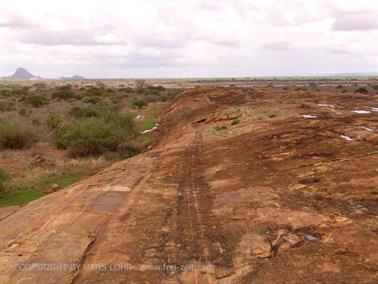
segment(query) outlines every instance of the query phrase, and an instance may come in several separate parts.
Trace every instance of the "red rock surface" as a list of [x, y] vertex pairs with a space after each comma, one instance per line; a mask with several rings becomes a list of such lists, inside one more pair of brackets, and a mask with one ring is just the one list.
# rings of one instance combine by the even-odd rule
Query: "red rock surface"
[[[94, 176], [67, 189], [56, 192], [31, 203], [0, 221], [0, 283], [377, 283], [378, 256], [377, 221], [378, 167], [378, 150], [377, 131], [370, 132], [357, 128], [363, 126], [378, 130], [378, 114], [359, 115], [350, 111], [356, 108], [365, 109], [378, 106], [377, 96], [367, 95], [300, 92], [290, 93], [269, 89], [214, 88], [190, 89], [175, 100], [167, 111], [162, 115], [158, 132], [159, 141], [150, 151], [116, 164]], [[76, 264], [78, 269], [43, 269], [40, 264]], [[303, 114], [317, 115], [317, 119], [304, 119]], [[228, 130], [216, 131], [213, 126], [226, 126]], [[339, 135], [349, 135], [354, 141], [346, 141]], [[335, 109], [318, 105], [319, 103], [335, 105]], [[240, 124], [231, 125], [231, 120], [240, 119]]]

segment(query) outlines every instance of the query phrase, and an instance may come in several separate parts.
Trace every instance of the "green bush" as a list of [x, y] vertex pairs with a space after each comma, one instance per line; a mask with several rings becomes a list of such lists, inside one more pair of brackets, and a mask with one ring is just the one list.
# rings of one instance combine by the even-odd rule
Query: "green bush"
[[368, 90], [366, 88], [362, 87], [358, 88], [355, 90], [355, 93], [359, 93], [366, 94], [368, 93]]
[[155, 90], [159, 92], [162, 91], [166, 90], [165, 89], [163, 86], [159, 85], [157, 86], [148, 86], [144, 89], [147, 90]]
[[46, 104], [47, 103], [47, 99], [44, 96], [40, 95], [36, 95], [32, 94], [33, 95], [27, 95], [22, 98], [22, 101], [26, 104], [36, 108]]
[[25, 127], [16, 124], [12, 124], [4, 122], [0, 122], [0, 148], [7, 149], [13, 149], [11, 150], [28, 148], [32, 145], [38, 141], [37, 136], [29, 129]]
[[99, 118], [113, 115], [118, 112], [117, 111], [116, 107], [106, 102], [101, 101], [93, 105], [86, 107], [81, 108], [79, 107], [74, 107], [71, 111], [71, 112], [75, 117], [76, 118], [86, 118], [95, 117]]
[[8, 97], [12, 95], [12, 93], [10, 89], [0, 89], [0, 96], [4, 97]]
[[121, 148], [120, 147], [119, 152], [120, 158], [125, 159], [136, 155], [140, 153], [139, 149], [138, 149], [134, 147], [129, 146], [125, 146]]
[[269, 118], [274, 118], [278, 116], [279, 114], [279, 112], [275, 110], [268, 110], [267, 109], [266, 114], [268, 117]]
[[131, 93], [136, 92], [133, 88], [129, 87], [121, 87], [123, 88], [119, 88], [119, 91], [126, 93]]
[[76, 97], [75, 93], [69, 90], [62, 90], [58, 91], [54, 93], [53, 93], [52, 97], [53, 99], [55, 98], [63, 100], [67, 100], [69, 99], [76, 98]]
[[47, 87], [46, 83], [40, 82], [36, 82], [38, 83], [34, 83], [33, 86], [38, 89], [43, 89]]
[[218, 135], [226, 135], [228, 134], [228, 130], [227, 126], [221, 125], [217, 125], [213, 127], [213, 133], [217, 134]]
[[155, 96], [160, 94], [160, 91], [158, 89], [154, 89], [148, 88], [144, 90], [144, 94], [148, 96], [151, 96], [155, 95]]
[[10, 102], [1, 102], [0, 100], [0, 112], [12, 111], [14, 108], [14, 103]]
[[147, 105], [148, 104], [144, 99], [140, 98], [136, 98], [132, 101], [134, 102], [132, 103], [134, 107], [138, 107], [136, 108], [140, 109]]
[[71, 90], [72, 86], [71, 84], [67, 84], [60, 86], [56, 89], [64, 91]]
[[231, 125], [236, 125], [240, 124], [240, 120], [238, 119], [234, 119], [233, 121], [232, 119]]
[[72, 156], [76, 157], [101, 154], [107, 151], [117, 151], [121, 146], [126, 144], [135, 134], [133, 130], [134, 129], [133, 125], [126, 123], [127, 119], [119, 117], [117, 122], [116, 118], [112, 121], [104, 121], [97, 118], [87, 118], [78, 120], [71, 124], [63, 125], [57, 129], [54, 135], [54, 141], [58, 148], [67, 148]]
[[18, 110], [18, 114], [25, 117], [30, 115], [31, 111], [32, 113], [31, 109], [23, 107], [22, 107]]
[[28, 91], [22, 88], [14, 88], [14, 90], [13, 88], [11, 92], [12, 94], [13, 95], [25, 95], [23, 96], [29, 95]]
[[8, 180], [9, 178], [5, 171], [1, 168], [0, 169], [0, 196], [4, 194], [6, 190], [5, 186], [4, 186], [3, 182]]
[[148, 95], [159, 95], [161, 91], [163, 91], [166, 89], [163, 86], [159, 85], [157, 86], [148, 86], [144, 91], [145, 94]]
[[46, 122], [47, 126], [51, 129], [56, 129], [62, 122], [62, 118], [58, 115], [54, 114], [47, 116]]
[[114, 105], [117, 105], [121, 102], [122, 98], [120, 97], [113, 97], [112, 96], [111, 101]]
[[0, 168], [0, 183], [9, 179], [9, 177], [6, 173], [4, 169]]
[[96, 104], [100, 102], [101, 102], [101, 98], [97, 97], [86, 97], [84, 101], [86, 103]]
[[217, 125], [212, 128], [216, 131], [227, 130], [227, 126], [221, 126]]
[[83, 118], [94, 117], [98, 117], [99, 115], [99, 113], [97, 111], [90, 107], [85, 107], [83, 108], [75, 106], [75, 107], [72, 108], [70, 112], [76, 118]]
[[173, 90], [175, 91], [171, 91], [168, 95], [168, 98], [171, 99], [175, 98], [176, 97], [180, 94], [180, 90]]
[[107, 91], [105, 88], [101, 87], [100, 88], [92, 86], [93, 87], [91, 87], [86, 91], [86, 95], [89, 96], [100, 96], [104, 95]]

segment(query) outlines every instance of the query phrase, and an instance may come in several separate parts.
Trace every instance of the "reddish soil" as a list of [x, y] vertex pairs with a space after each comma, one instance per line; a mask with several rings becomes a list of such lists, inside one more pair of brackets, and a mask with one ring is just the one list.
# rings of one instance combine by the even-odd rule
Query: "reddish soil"
[[[345, 94], [320, 92], [288, 92], [268, 89], [206, 87], [188, 90], [174, 101], [161, 117], [158, 133], [158, 143], [149, 151], [116, 164], [94, 176], [67, 189], [51, 194], [31, 203], [0, 221], [0, 283], [378, 283], [377, 199], [378, 189], [378, 113], [358, 114], [351, 110], [371, 110], [378, 107], [378, 95]], [[21, 271], [19, 264], [79, 264], [76, 269], [62, 268], [45, 270], [40, 265]], [[216, 131], [213, 126], [226, 126], [227, 130]], [[230, 125], [234, 119], [240, 119], [240, 124]], [[301, 115], [312, 115], [316, 118], [305, 118]]]

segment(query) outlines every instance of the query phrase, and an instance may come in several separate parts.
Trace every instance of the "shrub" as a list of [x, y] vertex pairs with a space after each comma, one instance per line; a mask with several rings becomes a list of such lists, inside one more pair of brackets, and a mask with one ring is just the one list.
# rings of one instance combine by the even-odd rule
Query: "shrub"
[[40, 120], [37, 118], [33, 118], [32, 121], [33, 124], [36, 125], [40, 125]]
[[368, 90], [366, 88], [362, 87], [358, 88], [355, 90], [355, 93], [359, 93], [366, 94], [368, 93]]
[[125, 159], [136, 155], [140, 153], [139, 149], [136, 148], [131, 146], [126, 146], [119, 149], [119, 154], [122, 159]]
[[114, 105], [110, 105], [109, 103], [105, 102], [99, 102], [95, 104], [87, 107], [82, 108], [78, 107], [74, 107], [71, 111], [72, 114], [77, 118], [86, 118], [95, 117], [99, 118], [104, 117], [111, 115], [112, 115], [117, 112], [117, 111]]
[[372, 88], [377, 91], [378, 91], [378, 84], [374, 84], [373, 86], [372, 84]]
[[60, 148], [68, 148], [71, 155], [77, 157], [91, 155], [98, 155], [108, 151], [115, 151], [119, 149], [121, 145], [125, 144], [133, 137], [134, 133], [126, 128], [133, 128], [129, 125], [124, 125], [116, 121], [108, 122], [95, 118], [88, 118], [75, 121], [74, 123], [62, 126], [58, 128], [54, 135], [54, 143]]
[[228, 129], [227, 126], [222, 125], [222, 126], [217, 125], [213, 127], [213, 132], [216, 134], [222, 135], [226, 135], [228, 133]]
[[59, 91], [58, 91], [54, 93], [53, 93], [52, 97], [53, 99], [55, 98], [59, 99], [66, 100], [74, 98], [76, 98], [75, 92], [74, 94], [72, 91], [68, 90], [61, 90]]
[[309, 88], [316, 89], [318, 86], [316, 83], [312, 82], [309, 84]]
[[97, 97], [88, 97], [86, 98], [85, 98], [84, 102], [87, 103], [96, 104], [100, 102], [101, 102], [101, 98]]
[[150, 96], [154, 95], [158, 95], [160, 94], [160, 90], [152, 88], [147, 88], [144, 92], [145, 95]]
[[14, 109], [14, 103], [8, 102], [9, 103], [5, 102], [0, 102], [0, 112], [11, 111]]
[[269, 118], [274, 118], [278, 116], [279, 114], [280, 113], [276, 110], [268, 110], [267, 109], [266, 114], [268, 117]]
[[161, 85], [155, 86], [150, 85], [150, 87], [149, 85], [146, 89], [154, 90], [163, 91], [166, 89], [162, 86]]
[[5, 171], [1, 168], [0, 169], [0, 197], [6, 190], [6, 189], [4, 185], [3, 186], [3, 182], [8, 180], [9, 178]]
[[336, 89], [343, 89], [343, 85], [338, 85], [337, 84]]
[[12, 89], [11, 93], [13, 94], [11, 95], [27, 95], [29, 94], [28, 91], [22, 88], [14, 88], [16, 89]]
[[71, 90], [72, 86], [71, 84], [66, 84], [61, 86], [60, 86], [56, 89], [66, 91], [68, 90]]
[[27, 95], [23, 97], [22, 100], [24, 103], [33, 107], [39, 107], [47, 103], [47, 99], [44, 96], [40, 95]]
[[220, 131], [218, 130], [224, 130], [228, 128], [225, 126], [220, 126], [216, 125], [218, 126], [214, 126], [214, 130]]
[[3, 195], [6, 190], [4, 184], [3, 186], [3, 182], [7, 180], [8, 178], [9, 180], [9, 178], [3, 169], [0, 168], [0, 198], [2, 194]]
[[26, 107], [21, 107], [18, 111], [19, 115], [24, 116], [24, 117], [30, 115], [31, 111], [32, 113], [31, 109], [25, 108]]
[[135, 98], [133, 102], [133, 106], [138, 107], [136, 108], [140, 109], [148, 104], [144, 99], [140, 98]]
[[9, 177], [6, 173], [4, 169], [0, 168], [0, 183], [9, 179]]
[[62, 122], [62, 118], [58, 115], [54, 114], [47, 116], [46, 122], [47, 126], [51, 129], [56, 129]]
[[101, 87], [99, 87], [101, 88], [92, 86], [86, 91], [86, 95], [91, 96], [100, 96], [104, 95], [107, 91], [105, 88]]
[[144, 93], [147, 95], [159, 95], [161, 91], [163, 91], [166, 89], [163, 86], [159, 85], [157, 86], [149, 86], [145, 89]]
[[240, 124], [240, 120], [238, 119], [234, 119], [233, 121], [232, 119], [231, 125], [236, 125]]
[[119, 88], [119, 91], [126, 93], [133, 93], [134, 91], [135, 90], [130, 87], [121, 87], [123, 88]]
[[70, 111], [73, 116], [77, 118], [93, 117], [97, 117], [98, 115], [97, 111], [94, 111], [92, 108], [88, 107], [83, 108], [75, 106], [75, 107], [72, 108], [71, 111]]
[[137, 93], [141, 94], [143, 91], [145, 87], [145, 80], [141, 79], [139, 79], [135, 81], [136, 85], [136, 89]]
[[122, 98], [120, 97], [112, 97], [111, 100], [112, 103], [116, 105], [117, 105], [121, 102]]
[[168, 95], [168, 98], [171, 99], [175, 98], [176, 97], [180, 94], [180, 90], [173, 90], [175, 91], [171, 91]]
[[12, 93], [10, 89], [0, 89], [0, 96], [4, 97], [8, 97], [12, 95]]
[[0, 122], [0, 148], [7, 149], [23, 149], [28, 148], [32, 145], [38, 141], [37, 137], [31, 130], [24, 127], [16, 124], [12, 124], [4, 122]]
[[38, 89], [43, 89], [47, 87], [46, 83], [40, 82], [36, 82], [38, 83], [34, 83], [33, 86]]

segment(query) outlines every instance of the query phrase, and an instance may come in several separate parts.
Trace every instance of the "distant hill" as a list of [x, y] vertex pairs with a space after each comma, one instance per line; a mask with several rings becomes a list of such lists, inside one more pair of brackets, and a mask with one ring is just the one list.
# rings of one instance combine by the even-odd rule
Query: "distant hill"
[[[0, 79], [5, 80], [12, 80], [10, 81], [19, 80], [23, 81], [34, 80], [44, 80], [44, 78], [31, 74], [28, 70], [24, 69], [26, 68], [18, 67], [14, 74], [10, 76], [0, 77]], [[64, 77], [58, 78], [61, 80], [85, 80], [86, 78], [82, 76], [78, 75], [73, 75], [75, 76], [68, 77]]]
[[60, 80], [85, 80], [86, 78], [82, 76], [78, 75], [73, 75], [75, 76], [67, 77], [61, 77]]
[[29, 80], [43, 80], [43, 78], [39, 76], [36, 76], [32, 74], [24, 68], [20, 67], [19, 66], [13, 75], [6, 77], [2, 77], [2, 79], [7, 80], [20, 80], [24, 81]]
[[353, 76], [357, 77], [364, 76], [378, 76], [378, 72], [352, 72], [350, 73], [339, 73], [329, 74], [329, 76]]

